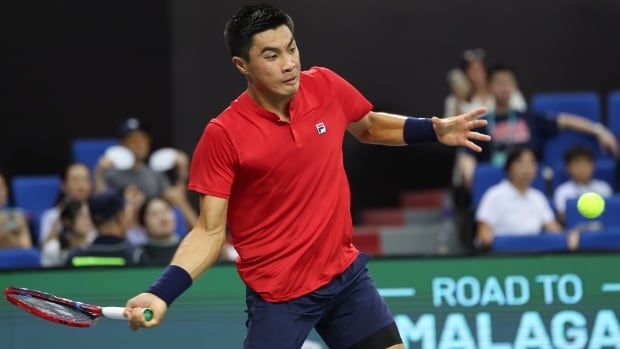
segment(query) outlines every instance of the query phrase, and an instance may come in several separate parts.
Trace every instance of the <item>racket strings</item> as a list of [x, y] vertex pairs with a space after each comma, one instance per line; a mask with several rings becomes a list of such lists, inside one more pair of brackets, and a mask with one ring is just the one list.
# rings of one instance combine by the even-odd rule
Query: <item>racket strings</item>
[[19, 299], [19, 301], [57, 318], [69, 321], [91, 322], [94, 318], [80, 311], [64, 305], [37, 298], [27, 294], [14, 295]]

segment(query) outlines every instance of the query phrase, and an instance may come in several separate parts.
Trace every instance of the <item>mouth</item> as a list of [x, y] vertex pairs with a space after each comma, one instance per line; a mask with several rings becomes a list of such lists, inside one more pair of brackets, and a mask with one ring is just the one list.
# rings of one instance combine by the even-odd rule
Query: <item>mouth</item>
[[297, 82], [298, 77], [297, 76], [293, 76], [293, 77], [286, 80], [283, 80], [283, 83], [287, 85], [295, 85]]

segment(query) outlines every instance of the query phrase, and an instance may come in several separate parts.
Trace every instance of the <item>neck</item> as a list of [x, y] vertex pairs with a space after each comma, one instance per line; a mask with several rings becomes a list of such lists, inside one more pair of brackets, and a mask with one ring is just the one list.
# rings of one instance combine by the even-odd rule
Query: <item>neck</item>
[[516, 183], [515, 182], [511, 182], [512, 184], [519, 193], [524, 194], [525, 194], [529, 187], [529, 185], [525, 185]]
[[495, 114], [507, 114], [510, 110], [508, 104], [502, 104], [498, 103], [495, 107]]
[[247, 88], [248, 93], [257, 103], [268, 111], [272, 112], [279, 116], [283, 120], [287, 122], [290, 116], [289, 113], [289, 106], [292, 96], [288, 97], [276, 96], [266, 94], [261, 91], [253, 85], [249, 83]]
[[74, 247], [80, 247], [84, 246], [88, 244], [87, 233], [86, 235], [82, 235], [70, 234], [68, 238], [70, 245]]
[[97, 226], [98, 235], [103, 236], [110, 236], [117, 237], [123, 239], [125, 235], [124, 231], [120, 225], [113, 221], [112, 222], [108, 222], [101, 224], [98, 228]]

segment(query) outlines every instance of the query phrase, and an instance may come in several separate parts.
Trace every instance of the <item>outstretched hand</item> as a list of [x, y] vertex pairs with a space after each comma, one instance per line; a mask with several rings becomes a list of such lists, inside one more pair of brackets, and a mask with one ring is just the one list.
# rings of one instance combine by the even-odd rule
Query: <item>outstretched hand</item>
[[488, 135], [473, 131], [473, 130], [487, 125], [487, 121], [479, 118], [486, 113], [486, 108], [482, 107], [467, 113], [451, 117], [444, 118], [432, 117], [432, 123], [438, 140], [445, 145], [454, 146], [463, 146], [480, 153], [483, 149], [472, 141], [480, 141], [489, 142], [492, 138]]

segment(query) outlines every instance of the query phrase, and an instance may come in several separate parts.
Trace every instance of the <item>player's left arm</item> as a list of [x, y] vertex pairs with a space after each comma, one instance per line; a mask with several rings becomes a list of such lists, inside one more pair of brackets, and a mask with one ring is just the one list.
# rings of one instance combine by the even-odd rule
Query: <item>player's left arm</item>
[[478, 118], [486, 112], [486, 108], [479, 108], [470, 112], [455, 116], [443, 118], [433, 117], [430, 121], [426, 120], [413, 118], [411, 121], [407, 116], [371, 111], [359, 120], [348, 125], [347, 130], [363, 143], [396, 146], [401, 146], [417, 142], [418, 134], [420, 139], [428, 138], [428, 132], [433, 133], [437, 140], [443, 144], [451, 146], [464, 146], [480, 153], [481, 148], [472, 141], [490, 141], [490, 136], [475, 131], [474, 130], [487, 125], [487, 121]]

